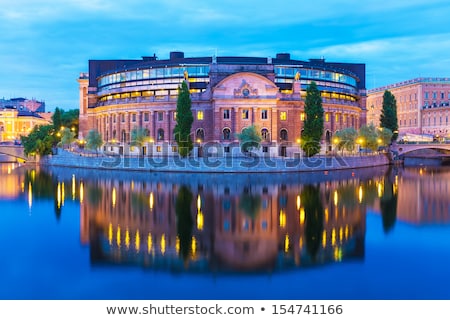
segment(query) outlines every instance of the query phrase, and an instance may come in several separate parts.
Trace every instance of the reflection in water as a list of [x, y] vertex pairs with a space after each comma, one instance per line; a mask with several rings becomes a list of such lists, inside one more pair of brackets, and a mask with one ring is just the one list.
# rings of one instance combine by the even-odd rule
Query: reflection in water
[[318, 187], [311, 185], [307, 185], [303, 187], [300, 195], [301, 203], [303, 203], [304, 208], [305, 222], [306, 225], [305, 230], [306, 245], [308, 253], [314, 261], [320, 247], [321, 240], [321, 236], [323, 231], [323, 218], [324, 212], [321, 201], [320, 196], [320, 191]]
[[384, 191], [380, 199], [380, 210], [382, 217], [383, 230], [386, 234], [394, 227], [397, 217], [397, 204], [398, 200], [396, 183], [393, 180], [393, 176], [398, 176], [393, 174], [394, 169], [390, 168], [386, 176], [384, 186]]
[[[176, 249], [179, 250], [180, 255], [185, 262], [188, 258], [191, 252], [191, 246], [192, 248], [192, 257], [195, 253], [195, 246], [192, 238], [193, 220], [191, 211], [191, 207], [193, 195], [189, 188], [183, 184], [180, 188], [177, 195], [175, 207], [177, 220], [177, 231], [178, 237], [177, 242], [179, 242]], [[198, 195], [198, 201], [201, 201]]]
[[[114, 172], [55, 168], [51, 169], [22, 167], [9, 172], [3, 168], [2, 177], [10, 174], [14, 182], [5, 187], [1, 199], [16, 195], [27, 200], [31, 211], [34, 202], [43, 199], [54, 201], [56, 219], [62, 219], [64, 203], [71, 200], [79, 203], [81, 243], [90, 245], [91, 264], [137, 265], [147, 268], [177, 271], [214, 272], [221, 271], [274, 271], [284, 269], [314, 266], [352, 259], [364, 259], [367, 207], [381, 213], [385, 233], [392, 229], [397, 219], [414, 223], [450, 221], [449, 170], [379, 168], [362, 170], [293, 175], [230, 175], [200, 174], [196, 175]], [[411, 211], [411, 203], [419, 205]]]

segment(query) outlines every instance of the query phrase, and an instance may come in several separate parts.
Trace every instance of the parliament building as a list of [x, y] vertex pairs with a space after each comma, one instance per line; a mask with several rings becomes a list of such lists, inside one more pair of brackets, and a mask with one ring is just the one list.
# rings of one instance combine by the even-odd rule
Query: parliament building
[[[279, 156], [289, 156], [299, 152], [300, 137], [305, 118], [304, 103], [307, 87], [314, 80], [321, 93], [324, 111], [324, 133], [322, 141], [323, 151], [331, 150], [332, 135], [338, 130], [348, 127], [358, 128], [365, 123], [366, 103], [365, 64], [327, 62], [323, 59], [311, 59], [307, 61], [292, 59], [290, 53], [279, 53], [274, 57], [245, 57], [233, 56], [185, 57], [184, 52], [170, 52], [169, 59], [158, 59], [155, 55], [136, 60], [89, 60], [89, 72], [79, 74], [80, 112], [80, 140], [92, 129], [98, 130], [105, 142], [104, 151], [123, 153], [137, 152], [143, 155], [173, 154], [177, 152], [173, 131], [176, 124], [176, 109], [178, 89], [183, 81], [187, 81], [190, 90], [194, 120], [192, 127], [192, 139], [195, 143], [195, 150], [200, 150], [205, 144], [214, 145], [217, 152], [223, 156], [239, 153], [236, 134], [251, 125], [255, 125], [263, 138], [259, 152]], [[137, 151], [130, 148], [131, 132], [135, 128], [142, 128], [149, 137], [147, 145]]]

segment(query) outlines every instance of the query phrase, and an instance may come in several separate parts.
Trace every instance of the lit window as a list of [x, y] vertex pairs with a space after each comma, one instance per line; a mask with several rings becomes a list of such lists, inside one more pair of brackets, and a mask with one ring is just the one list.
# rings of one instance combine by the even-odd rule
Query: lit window
[[303, 111], [300, 115], [300, 119], [301, 121], [305, 121], [305, 114]]
[[197, 120], [202, 120], [204, 119], [204, 115], [203, 111], [199, 110], [201, 111], [197, 111]]
[[268, 110], [262, 110], [261, 113], [261, 119], [265, 120], [268, 119]]
[[336, 114], [335, 117], [335, 121], [338, 122], [339, 122], [339, 114]]
[[177, 119], [177, 112], [173, 112], [173, 120], [176, 121]]
[[329, 113], [326, 113], [325, 116], [325, 121], [327, 122], [331, 121], [329, 119]]
[[280, 120], [284, 120], [283, 121], [287, 120], [287, 113], [286, 111], [282, 111], [281, 113], [280, 111]]
[[248, 110], [242, 110], [242, 119], [247, 119], [249, 118], [249, 114]]

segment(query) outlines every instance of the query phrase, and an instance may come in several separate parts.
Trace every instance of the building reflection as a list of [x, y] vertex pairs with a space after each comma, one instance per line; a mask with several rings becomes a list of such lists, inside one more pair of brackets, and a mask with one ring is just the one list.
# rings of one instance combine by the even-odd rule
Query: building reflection
[[367, 184], [354, 178], [344, 181], [330, 181], [325, 183], [304, 185], [265, 184], [245, 185], [237, 181], [233, 184], [218, 184], [213, 188], [207, 188], [203, 185], [181, 185], [173, 183], [97, 180], [84, 185], [85, 200], [81, 204], [81, 240], [91, 246], [91, 258], [93, 263], [133, 264], [157, 269], [227, 271], [264, 271], [321, 264], [353, 258], [363, 259], [364, 255], [365, 223], [366, 205], [359, 192]]
[[295, 177], [262, 178], [249, 181], [247, 176], [220, 175], [216, 176], [171, 175], [167, 174], [147, 176], [129, 173], [109, 175], [102, 171], [80, 171], [54, 168], [49, 170], [43, 168], [22, 166], [13, 169], [1, 164], [1, 179], [6, 182], [10, 191], [4, 191], [0, 198], [17, 197], [28, 202], [30, 213], [37, 200], [53, 201], [56, 219], [64, 219], [64, 205], [68, 202], [77, 202], [80, 208], [80, 237], [82, 244], [90, 246], [92, 264], [138, 265], [146, 268], [176, 271], [221, 272], [271, 271], [328, 264], [351, 259], [364, 260], [367, 207], [381, 213], [385, 233], [392, 230], [397, 220], [417, 224], [450, 222], [450, 204], [448, 197], [450, 186], [450, 171], [420, 168], [390, 168], [381, 172], [359, 172], [333, 177], [326, 172], [314, 175], [311, 179], [306, 175]]
[[398, 185], [402, 186], [398, 190], [398, 219], [406, 222], [420, 225], [424, 224], [445, 223], [450, 223], [450, 204], [449, 200], [450, 190], [450, 172], [443, 167], [428, 168], [424, 167], [422, 168], [406, 168], [400, 172], [396, 177]]
[[24, 185], [23, 176], [14, 174], [14, 170], [21, 164], [13, 163], [0, 163], [0, 175], [1, 179], [0, 188], [0, 199], [14, 199], [18, 198], [22, 191], [23, 193]]

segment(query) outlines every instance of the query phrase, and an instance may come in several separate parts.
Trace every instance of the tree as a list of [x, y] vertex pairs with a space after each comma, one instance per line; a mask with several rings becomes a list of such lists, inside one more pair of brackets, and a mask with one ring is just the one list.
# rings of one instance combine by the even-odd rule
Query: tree
[[189, 89], [185, 81], [183, 81], [179, 89], [177, 102], [176, 115], [176, 124], [174, 130], [175, 139], [178, 145], [179, 154], [183, 157], [187, 156], [193, 148], [193, 144], [191, 138], [191, 132], [193, 120], [193, 117], [191, 109], [191, 100], [190, 96]]
[[136, 128], [133, 128], [131, 132], [131, 145], [134, 146], [138, 146], [140, 147], [144, 145], [149, 139], [149, 137], [148, 130], [144, 128], [140, 127]]
[[342, 150], [344, 149], [348, 151], [353, 151], [355, 148], [355, 143], [358, 136], [358, 134], [357, 130], [351, 127], [347, 128], [345, 128], [336, 132], [334, 142], [337, 146], [338, 150]]
[[378, 146], [378, 134], [377, 130], [373, 124], [369, 124], [371, 125], [363, 125], [359, 130], [359, 137], [357, 142], [359, 143], [361, 147], [369, 148], [370, 149], [374, 151], [377, 150]]
[[385, 146], [389, 145], [392, 140], [393, 134], [393, 133], [390, 129], [382, 127], [379, 131], [378, 134], [380, 142], [380, 144]]
[[56, 107], [54, 112], [52, 116], [52, 121], [53, 127], [54, 127], [56, 131], [60, 130], [60, 129], [62, 125], [62, 118], [61, 113], [62, 111], [57, 107]]
[[100, 148], [102, 146], [103, 142], [103, 140], [100, 134], [97, 130], [93, 129], [91, 129], [88, 133], [86, 137], [86, 148], [88, 149], [95, 150], [98, 155], [98, 148]]
[[304, 129], [302, 132], [301, 141], [301, 145], [302, 149], [308, 157], [312, 156], [320, 152], [321, 144], [320, 146], [320, 141], [323, 134], [324, 126], [323, 111], [321, 94], [317, 87], [316, 83], [314, 81], [308, 86], [307, 90], [305, 102], [305, 113], [306, 115], [304, 123]]
[[61, 135], [61, 143], [64, 149], [64, 145], [68, 145], [72, 143], [75, 139], [75, 132], [73, 131], [69, 128], [66, 127], [62, 130]]
[[52, 153], [52, 147], [56, 144], [56, 139], [54, 135], [54, 131], [53, 125], [42, 125], [40, 126], [35, 126], [30, 133], [26, 136], [21, 136], [21, 141], [24, 148], [24, 153], [27, 155], [35, 154], [42, 155], [47, 155]]
[[393, 133], [391, 141], [396, 141], [398, 134], [398, 128], [397, 109], [395, 96], [388, 90], [385, 90], [383, 96], [382, 111], [380, 117], [380, 126], [384, 128], [390, 129]]
[[261, 140], [262, 140], [261, 135], [260, 135], [256, 126], [252, 125], [251, 126], [244, 128], [240, 134], [236, 134], [237, 137], [240, 142], [241, 150], [244, 154], [250, 151], [254, 148], [259, 148]]

